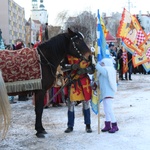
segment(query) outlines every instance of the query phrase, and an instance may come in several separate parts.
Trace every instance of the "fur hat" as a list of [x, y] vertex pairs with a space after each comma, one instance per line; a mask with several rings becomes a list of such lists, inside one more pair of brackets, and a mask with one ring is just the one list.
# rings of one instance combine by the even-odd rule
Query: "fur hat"
[[22, 42], [18, 44], [15, 46], [15, 48], [16, 50], [21, 49], [23, 47], [23, 43]]

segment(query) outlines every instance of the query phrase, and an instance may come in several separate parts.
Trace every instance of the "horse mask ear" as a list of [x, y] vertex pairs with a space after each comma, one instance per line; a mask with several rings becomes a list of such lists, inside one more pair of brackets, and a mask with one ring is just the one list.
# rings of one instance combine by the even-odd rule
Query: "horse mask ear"
[[68, 27], [68, 32], [70, 36], [74, 36], [74, 32], [69, 28]]

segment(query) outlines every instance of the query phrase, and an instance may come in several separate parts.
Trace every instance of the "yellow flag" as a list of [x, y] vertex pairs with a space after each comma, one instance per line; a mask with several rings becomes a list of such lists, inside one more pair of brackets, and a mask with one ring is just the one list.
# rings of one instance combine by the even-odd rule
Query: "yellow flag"
[[101, 16], [100, 21], [101, 25], [104, 33], [105, 39], [108, 33], [108, 31], [106, 27], [102, 18]]

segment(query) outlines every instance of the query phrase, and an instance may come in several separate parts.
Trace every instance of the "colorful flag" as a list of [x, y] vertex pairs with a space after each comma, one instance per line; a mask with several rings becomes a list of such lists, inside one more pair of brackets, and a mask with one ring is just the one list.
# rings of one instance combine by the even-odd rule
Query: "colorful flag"
[[106, 38], [109, 31], [108, 30], [105, 25], [103, 20], [101, 16], [100, 20], [101, 24], [104, 34], [105, 38]]
[[[96, 89], [97, 90], [92, 90], [91, 106], [92, 109], [95, 114], [98, 114], [98, 103], [99, 99], [98, 94], [99, 91]], [[96, 81], [96, 85], [98, 83], [97, 78], [97, 72], [95, 72], [92, 79], [92, 84], [94, 85]], [[98, 56], [98, 47], [96, 43], [95, 50], [95, 56]]]
[[98, 51], [97, 60], [98, 62], [101, 61], [102, 58], [105, 58], [106, 54], [106, 45], [107, 45], [103, 30], [101, 23], [100, 14], [99, 15], [99, 11], [98, 9], [97, 22], [97, 41]]
[[150, 37], [148, 34], [148, 39], [146, 43], [141, 46], [140, 45], [140, 50], [141, 48], [143, 52], [142, 55], [140, 55], [135, 51], [123, 42], [122, 44], [125, 49], [132, 54], [132, 58], [133, 66], [136, 67], [142, 64], [143, 64], [146, 71], [149, 71], [149, 67], [147, 67], [147, 65], [149, 66], [149, 63], [146, 62], [150, 62]]
[[146, 72], [150, 72], [150, 62], [147, 62], [141, 65], [144, 67], [144, 68]]
[[[123, 52], [122, 54], [123, 64], [123, 74], [127, 72], [128, 70], [128, 61], [127, 52], [123, 46], [123, 50], [122, 48]], [[130, 61], [132, 61], [131, 59]]]
[[[139, 48], [143, 49], [144, 52], [143, 52], [142, 56], [141, 56], [137, 54], [134, 55], [132, 59], [133, 63], [133, 66], [136, 67], [142, 64], [145, 64], [146, 63], [149, 67], [149, 63], [146, 62], [150, 62], [150, 38], [149, 36], [149, 40]], [[148, 70], [146, 66], [144, 65], [145, 67], [143, 68], [146, 68], [146, 72]]]
[[[103, 28], [102, 28], [102, 24], [103, 24], [103, 27], [104, 27], [104, 23], [105, 22], [101, 23], [102, 18], [101, 20], [100, 17], [99, 11], [98, 9], [97, 20], [97, 44], [95, 48], [95, 52], [97, 55], [97, 62], [99, 62], [104, 58], [109, 57], [109, 52], [105, 37], [103, 29], [105, 29]], [[92, 93], [91, 107], [94, 113], [97, 114], [98, 114], [98, 105], [100, 98], [99, 93], [100, 95], [100, 91], [98, 87], [97, 90], [93, 90]], [[97, 83], [98, 82], [97, 79], [97, 72], [96, 71], [94, 75], [94, 79]]]
[[129, 48], [134, 50], [135, 51], [140, 55], [142, 55], [143, 51], [144, 50], [140, 48], [145, 42], [146, 44], [146, 42], [148, 38], [147, 34], [144, 31], [140, 25], [136, 17], [130, 14], [130, 12], [129, 12], [124, 8], [122, 15], [122, 16], [119, 27], [118, 26], [118, 30], [117, 37], [122, 38], [122, 40]]
[[150, 70], [149, 64], [150, 62], [150, 48], [149, 50], [150, 44], [150, 35], [145, 33], [145, 32], [140, 25], [137, 19], [134, 15], [132, 15], [125, 9], [124, 8], [122, 15], [122, 16], [118, 30], [117, 37], [122, 38], [123, 43], [123, 47], [132, 54], [132, 58], [133, 66], [136, 67], [142, 64], [147, 72], [148, 71]]

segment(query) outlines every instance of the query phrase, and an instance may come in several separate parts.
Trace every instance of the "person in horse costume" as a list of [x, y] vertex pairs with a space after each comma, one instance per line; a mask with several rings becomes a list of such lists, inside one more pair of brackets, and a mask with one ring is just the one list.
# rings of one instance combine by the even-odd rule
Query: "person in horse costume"
[[74, 106], [77, 104], [75, 103], [81, 101], [83, 106], [84, 123], [86, 126], [85, 130], [86, 130], [87, 133], [91, 133], [92, 132], [91, 125], [90, 111], [90, 107], [89, 103], [91, 99], [92, 91], [90, 84], [90, 79], [88, 75], [89, 74], [93, 74], [95, 70], [95, 66], [92, 63], [92, 59], [91, 55], [87, 54], [85, 57], [85, 59], [77, 58], [73, 56], [68, 55], [61, 63], [62, 66], [64, 70], [66, 69], [70, 69], [69, 73], [70, 75], [71, 80], [69, 85], [68, 88], [68, 111], [67, 115], [68, 117], [67, 130], [66, 128], [65, 133], [69, 133], [73, 131], [75, 115]]
[[40, 55], [41, 60], [42, 76], [43, 77], [42, 82], [42, 90], [35, 91], [35, 111], [36, 115], [35, 130], [37, 131], [36, 136], [40, 138], [44, 138], [46, 136], [43, 134], [47, 134], [47, 133], [42, 124], [42, 117], [44, 101], [44, 98], [46, 91], [52, 87], [56, 79], [56, 74], [57, 68], [61, 61], [68, 55], [70, 55], [79, 58], [84, 59], [86, 54], [91, 54], [91, 52], [90, 50], [84, 41], [83, 38], [82, 34], [79, 32], [74, 32], [68, 28], [68, 32], [62, 33], [56, 36], [45, 42], [40, 44], [37, 48], [38, 52]]
[[[60, 63], [67, 55], [74, 56], [74, 57], [84, 59], [86, 54], [91, 52], [90, 50], [84, 41], [82, 35], [78, 32], [74, 32], [68, 28], [68, 32], [62, 33], [40, 44], [35, 50], [39, 56], [39, 59], [35, 61], [39, 64], [40, 64], [41, 76], [42, 76], [41, 81], [41, 86], [38, 86], [39, 89], [31, 89], [28, 91], [24, 91], [25, 92], [27, 93], [34, 92], [35, 96], [35, 124], [36, 136], [39, 138], [44, 138], [47, 133], [42, 123], [42, 118], [44, 102], [44, 99], [46, 91], [52, 87], [56, 79], [56, 74], [57, 68]], [[15, 93], [11, 93], [9, 94], [19, 95], [19, 92]], [[23, 91], [23, 89], [22, 88], [22, 93]]]

